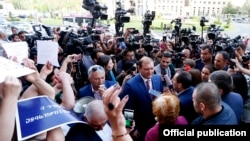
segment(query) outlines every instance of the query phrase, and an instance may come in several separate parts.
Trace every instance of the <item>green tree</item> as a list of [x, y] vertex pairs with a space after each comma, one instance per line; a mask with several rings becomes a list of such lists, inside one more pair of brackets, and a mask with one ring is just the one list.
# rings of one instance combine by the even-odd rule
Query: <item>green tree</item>
[[249, 16], [250, 16], [250, 1], [249, 0], [245, 0], [245, 2], [241, 9], [243, 10], [241, 11]]
[[223, 6], [222, 13], [225, 14], [236, 14], [238, 11], [237, 7], [234, 7], [230, 1], [224, 8]]

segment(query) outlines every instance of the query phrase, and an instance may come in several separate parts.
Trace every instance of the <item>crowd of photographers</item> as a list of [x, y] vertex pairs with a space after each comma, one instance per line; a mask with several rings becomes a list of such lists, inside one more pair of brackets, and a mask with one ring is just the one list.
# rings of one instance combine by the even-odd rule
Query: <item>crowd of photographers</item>
[[[68, 110], [72, 110], [76, 102], [85, 96], [89, 96], [96, 100], [104, 100], [104, 108], [100, 108], [103, 103], [98, 106], [98, 102], [89, 106], [90, 112], [85, 114], [81, 118], [89, 124], [89, 127], [77, 126], [70, 127], [68, 133], [64, 133], [66, 140], [73, 140], [92, 139], [96, 137], [100, 140], [111, 140], [112, 136], [115, 141], [121, 139], [127, 140], [131, 139], [129, 135], [135, 140], [158, 140], [158, 125], [179, 124], [185, 125], [192, 124], [207, 125], [205, 124], [234, 125], [238, 125], [245, 124], [250, 122], [250, 72], [249, 67], [250, 55], [247, 51], [247, 38], [243, 38], [239, 36], [232, 39], [223, 36], [221, 29], [212, 25], [208, 31], [205, 39], [196, 35], [186, 29], [180, 29], [179, 20], [175, 20], [176, 25], [175, 30], [171, 35], [164, 35], [161, 40], [154, 39], [150, 33], [142, 34], [135, 28], [127, 28], [122, 35], [115, 35], [109, 32], [105, 31], [96, 30], [90, 27], [83, 27], [79, 29], [74, 29], [70, 27], [64, 31], [60, 31], [60, 27], [51, 29], [44, 26], [49, 36], [44, 37], [38, 33], [33, 36], [27, 36], [25, 31], [19, 31], [13, 27], [12, 30], [12, 35], [7, 35], [3, 32], [0, 32], [0, 42], [27, 42], [29, 46], [29, 57], [24, 65], [36, 70], [36, 74], [26, 76], [26, 79], [22, 79], [22, 87], [27, 88], [24, 90], [18, 89], [20, 94], [16, 99], [30, 97], [32, 87], [40, 88], [32, 91], [36, 91], [35, 95], [43, 94], [48, 95]], [[36, 40], [52, 40], [59, 43], [58, 60], [61, 67], [53, 67], [49, 62], [44, 65], [37, 64], [37, 53]], [[123, 105], [128, 109], [134, 110], [133, 125], [127, 130], [120, 125], [125, 126], [119, 119], [124, 119], [122, 112]], [[5, 83], [0, 85], [7, 86], [14, 85], [19, 88], [13, 78], [7, 78]], [[163, 94], [157, 97], [151, 97], [148, 87]], [[46, 134], [48, 139], [54, 134], [63, 134], [57, 128]], [[112, 98], [115, 106], [114, 112], [107, 106]], [[41, 90], [41, 85], [47, 90], [54, 88], [55, 93]], [[86, 131], [93, 130], [93, 132], [88, 132], [88, 137], [79, 130]], [[162, 111], [158, 109], [171, 109], [172, 106], [177, 110], [169, 111], [171, 110]], [[0, 93], [6, 95], [3, 87]], [[41, 78], [46, 81], [40, 82], [39, 73]], [[107, 120], [110, 119], [110, 124], [106, 125]], [[203, 96], [211, 98], [211, 102]], [[151, 81], [147, 86], [147, 80]], [[123, 98], [121, 102], [116, 100]], [[115, 97], [110, 96], [113, 92]]]

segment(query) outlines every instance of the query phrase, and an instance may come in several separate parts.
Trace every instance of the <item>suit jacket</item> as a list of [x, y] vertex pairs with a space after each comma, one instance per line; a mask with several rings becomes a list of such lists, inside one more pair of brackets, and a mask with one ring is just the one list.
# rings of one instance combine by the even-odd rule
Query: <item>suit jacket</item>
[[[156, 122], [154, 116], [152, 112], [152, 100], [149, 94], [144, 82], [139, 73], [136, 75], [127, 82], [124, 86], [122, 93], [120, 94], [120, 98], [122, 98], [127, 95], [129, 95], [129, 99], [125, 106], [126, 109], [133, 109], [134, 111], [134, 118], [136, 126], [135, 128], [138, 129], [138, 130], [143, 141], [145, 138], [146, 132], [152, 127], [154, 126]], [[153, 74], [151, 78], [152, 86], [154, 90], [162, 92], [163, 90], [163, 86], [161, 82], [161, 76]]]
[[81, 123], [77, 123], [71, 127], [65, 138], [65, 141], [102, 141], [102, 140], [95, 131], [94, 129], [87, 124]]
[[[85, 86], [81, 88], [80, 88], [78, 97], [79, 99], [86, 96], [90, 96], [94, 98], [95, 98], [94, 95], [93, 91], [92, 90], [92, 86], [93, 85], [89, 84]], [[106, 88], [108, 88], [113, 85], [117, 83], [113, 81], [109, 81], [105, 80], [104, 84]]]
[[180, 103], [180, 115], [184, 116], [188, 121], [190, 124], [198, 115], [194, 109], [193, 103], [192, 96], [194, 89], [194, 88], [195, 87], [191, 86], [184, 91], [178, 94], [178, 96]]

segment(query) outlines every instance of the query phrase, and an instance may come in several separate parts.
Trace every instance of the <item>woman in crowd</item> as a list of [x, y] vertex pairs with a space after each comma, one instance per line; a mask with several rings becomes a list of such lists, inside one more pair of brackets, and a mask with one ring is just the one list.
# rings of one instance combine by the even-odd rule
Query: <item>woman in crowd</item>
[[200, 83], [202, 82], [201, 73], [202, 72], [198, 69], [192, 68], [188, 71], [192, 76], [192, 86], [194, 86], [194, 87]]
[[212, 64], [210, 65], [205, 65], [202, 69], [201, 74], [201, 78], [203, 82], [208, 82], [209, 75], [215, 70]]
[[188, 123], [184, 116], [179, 116], [180, 108], [180, 103], [178, 97], [171, 93], [164, 93], [164, 94], [160, 96], [156, 99], [153, 102], [153, 106], [152, 111], [153, 109], [153, 114], [156, 116], [157, 124], [150, 129], [148, 131], [146, 135], [145, 141], [158, 141], [159, 139], [159, 134], [162, 134], [160, 133], [159, 132], [159, 127], [162, 125], [187, 125]]
[[105, 79], [111, 81], [116, 81], [115, 74], [113, 72], [114, 62], [113, 64], [112, 58], [108, 55], [103, 55], [99, 57], [97, 62], [97, 66], [98, 65], [102, 66], [105, 70], [106, 76], [105, 74]]

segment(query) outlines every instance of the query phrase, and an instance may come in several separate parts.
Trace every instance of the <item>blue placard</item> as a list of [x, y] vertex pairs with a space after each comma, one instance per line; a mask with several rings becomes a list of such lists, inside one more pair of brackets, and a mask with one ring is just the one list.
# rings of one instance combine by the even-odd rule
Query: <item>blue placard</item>
[[67, 111], [54, 101], [49, 98], [50, 97], [44, 96], [39, 96], [37, 97], [36, 97], [18, 101], [18, 108], [16, 116], [16, 121], [18, 137], [18, 140], [24, 140], [30, 138], [47, 131], [61, 126], [66, 124], [77, 123], [85, 123], [79, 119], [75, 114], [70, 111]]

